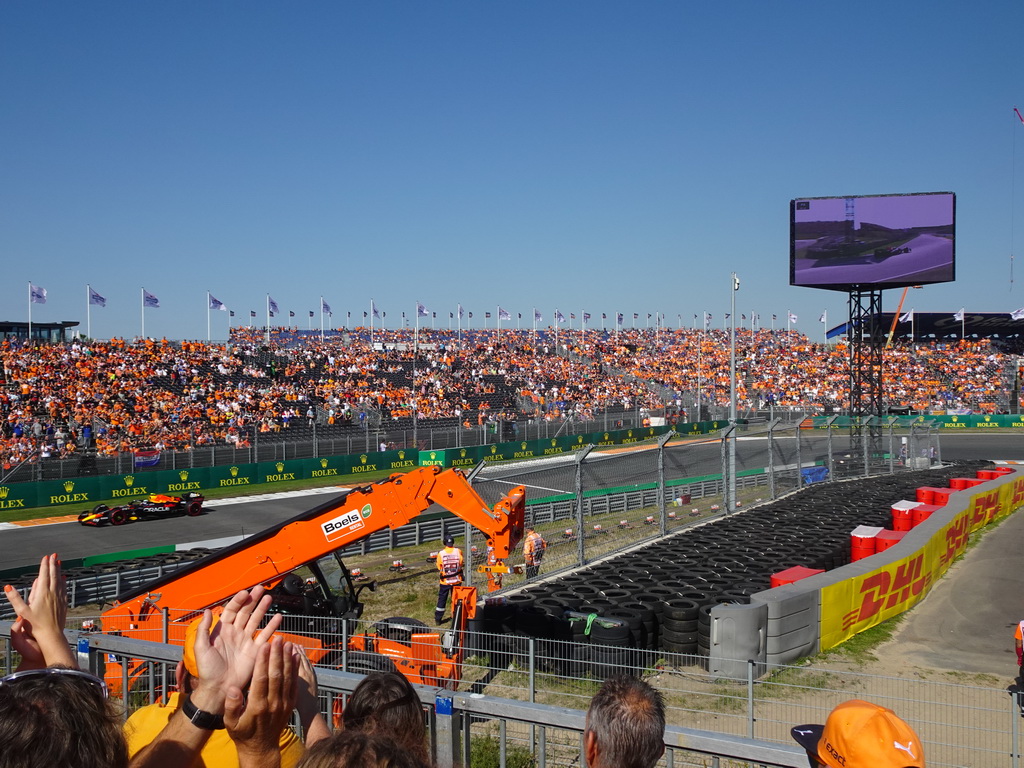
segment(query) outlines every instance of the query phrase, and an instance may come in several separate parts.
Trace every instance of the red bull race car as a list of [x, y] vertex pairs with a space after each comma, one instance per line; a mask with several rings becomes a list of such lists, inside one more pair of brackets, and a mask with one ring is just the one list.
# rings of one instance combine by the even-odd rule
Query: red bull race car
[[109, 523], [116, 526], [144, 519], [150, 519], [181, 515], [196, 516], [202, 514], [205, 497], [198, 493], [190, 492], [182, 496], [172, 496], [160, 494], [151, 494], [147, 497], [134, 500], [126, 504], [111, 508], [103, 504], [97, 505], [93, 510], [81, 512], [77, 520], [83, 525], [99, 526]]

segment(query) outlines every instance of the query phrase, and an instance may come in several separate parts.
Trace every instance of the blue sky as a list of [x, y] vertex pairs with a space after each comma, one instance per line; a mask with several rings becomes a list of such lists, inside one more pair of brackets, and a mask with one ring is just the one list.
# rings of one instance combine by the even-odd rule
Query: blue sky
[[[730, 271], [741, 277], [736, 311], [785, 318], [788, 309], [812, 338], [823, 339], [822, 310], [837, 324], [846, 313], [846, 294], [788, 286], [788, 202], [797, 197], [948, 191], [957, 193], [957, 282], [911, 291], [906, 303], [919, 311], [1010, 311], [1024, 305], [1024, 287], [1010, 283], [1010, 249], [1024, 250], [1024, 129], [1011, 110], [1024, 104], [1024, 58], [1020, 54], [1024, 2], [707, 3], [678, 2], [266, 2], [42, 2], [0, 3], [0, 319], [25, 319], [29, 280], [47, 289], [48, 302], [31, 308], [33, 321], [79, 320], [85, 330], [87, 282], [108, 300], [90, 313], [94, 337], [139, 335], [141, 286], [160, 298], [161, 308], [146, 310], [146, 335], [207, 338], [206, 290], [243, 318], [256, 309], [262, 322], [267, 293], [303, 327], [322, 294], [341, 325], [347, 311], [360, 319], [372, 296], [392, 327], [420, 301], [445, 320], [459, 302], [479, 320], [499, 305], [528, 322], [535, 306], [545, 315], [665, 312], [671, 325], [708, 310], [718, 326], [729, 306]], [[213, 338], [226, 337], [227, 317], [214, 313]], [[894, 309], [900, 291], [885, 291], [884, 308]]]

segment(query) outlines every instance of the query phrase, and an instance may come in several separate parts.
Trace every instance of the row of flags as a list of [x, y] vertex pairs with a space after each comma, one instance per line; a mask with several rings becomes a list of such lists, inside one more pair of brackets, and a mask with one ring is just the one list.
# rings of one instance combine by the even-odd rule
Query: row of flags
[[[47, 300], [47, 289], [29, 282], [29, 303], [45, 304]], [[87, 289], [89, 305], [106, 307], [107, 299], [89, 285]], [[142, 288], [142, 305], [147, 308], [160, 308], [158, 297]], [[235, 317], [235, 312], [228, 310], [225, 304], [208, 293], [209, 310], [229, 312], [231, 317]], [[363, 311], [364, 319], [371, 317], [379, 320], [386, 316], [371, 298], [370, 311]], [[281, 314], [278, 303], [268, 294], [267, 299], [268, 314], [271, 318]], [[436, 312], [431, 313], [423, 303], [416, 301], [416, 317], [438, 317]], [[458, 303], [457, 312], [449, 312], [449, 319], [462, 319], [467, 315], [471, 320], [474, 313], [465, 311], [462, 305]], [[499, 321], [507, 321], [512, 319], [510, 312], [498, 306], [497, 315]], [[1024, 320], [1024, 307], [1010, 312], [1011, 319], [1015, 321]], [[914, 317], [914, 308], [899, 316], [899, 322], [911, 322]], [[321, 296], [321, 314], [333, 315], [331, 307]], [[704, 329], [709, 329], [713, 318], [712, 312], [703, 312]], [[565, 315], [556, 309], [553, 315], [556, 323], [566, 323]], [[963, 322], [965, 318], [965, 306], [953, 315], [954, 320]], [[790, 324], [798, 323], [798, 315], [787, 310], [787, 319]], [[659, 323], [665, 317], [663, 313], [647, 313], [648, 322], [655, 316]], [[534, 307], [534, 322], [543, 322], [543, 314]], [[615, 315], [616, 324], [622, 325], [625, 315], [620, 312]], [[593, 316], [588, 312], [582, 312], [583, 323], [589, 322]], [[827, 323], [827, 310], [818, 317], [819, 323]], [[760, 322], [760, 314], [752, 313], [751, 318], [754, 323]], [[257, 317], [256, 311], [250, 309], [249, 318]], [[640, 313], [633, 313], [633, 321], [640, 319]], [[608, 320], [608, 313], [601, 313], [602, 320]], [[731, 319], [731, 313], [724, 313], [724, 320]], [[569, 319], [576, 320], [576, 313], [570, 313]], [[485, 312], [485, 319], [491, 319], [491, 312]], [[296, 315], [293, 310], [287, 314], [293, 319]], [[308, 314], [311, 319], [316, 315], [311, 309]], [[747, 315], [741, 314], [741, 320], [746, 323]], [[777, 321], [778, 315], [772, 314], [772, 322]], [[522, 313], [518, 313], [518, 320], [524, 319]], [[698, 316], [695, 312], [693, 316], [696, 324]]]

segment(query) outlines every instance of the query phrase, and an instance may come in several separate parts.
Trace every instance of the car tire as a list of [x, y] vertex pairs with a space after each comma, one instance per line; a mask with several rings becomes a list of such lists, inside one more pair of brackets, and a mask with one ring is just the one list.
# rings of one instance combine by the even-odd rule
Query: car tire
[[202, 502], [192, 501], [194, 502], [189, 503], [186, 509], [186, 514], [189, 516], [197, 516], [202, 514]]
[[110, 512], [109, 518], [112, 525], [117, 526], [122, 525], [128, 522], [128, 513], [122, 509], [118, 509]]

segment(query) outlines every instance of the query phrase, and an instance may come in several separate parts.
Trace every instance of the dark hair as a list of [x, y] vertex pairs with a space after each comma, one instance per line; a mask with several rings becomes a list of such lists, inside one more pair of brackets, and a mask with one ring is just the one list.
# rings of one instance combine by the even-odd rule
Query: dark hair
[[592, 700], [586, 716], [586, 730], [595, 735], [602, 765], [620, 768], [651, 768], [664, 752], [665, 711], [662, 694], [636, 677], [621, 675], [606, 680]]
[[74, 766], [78, 768], [125, 768], [128, 764], [127, 744], [123, 735], [121, 713], [100, 691], [96, 684], [76, 675], [48, 674], [28, 677], [0, 686], [0, 768], [52, 768], [56, 766]]
[[395, 740], [402, 748], [411, 753], [423, 763], [431, 763], [427, 749], [423, 707], [414, 689], [408, 680], [398, 672], [372, 672], [361, 681], [344, 707], [343, 724], [345, 729], [383, 734]]
[[421, 762], [416, 755], [406, 751], [398, 744], [382, 735], [346, 730], [335, 733], [332, 737], [318, 741], [308, 749], [298, 763], [296, 768], [427, 768], [427, 763]]

